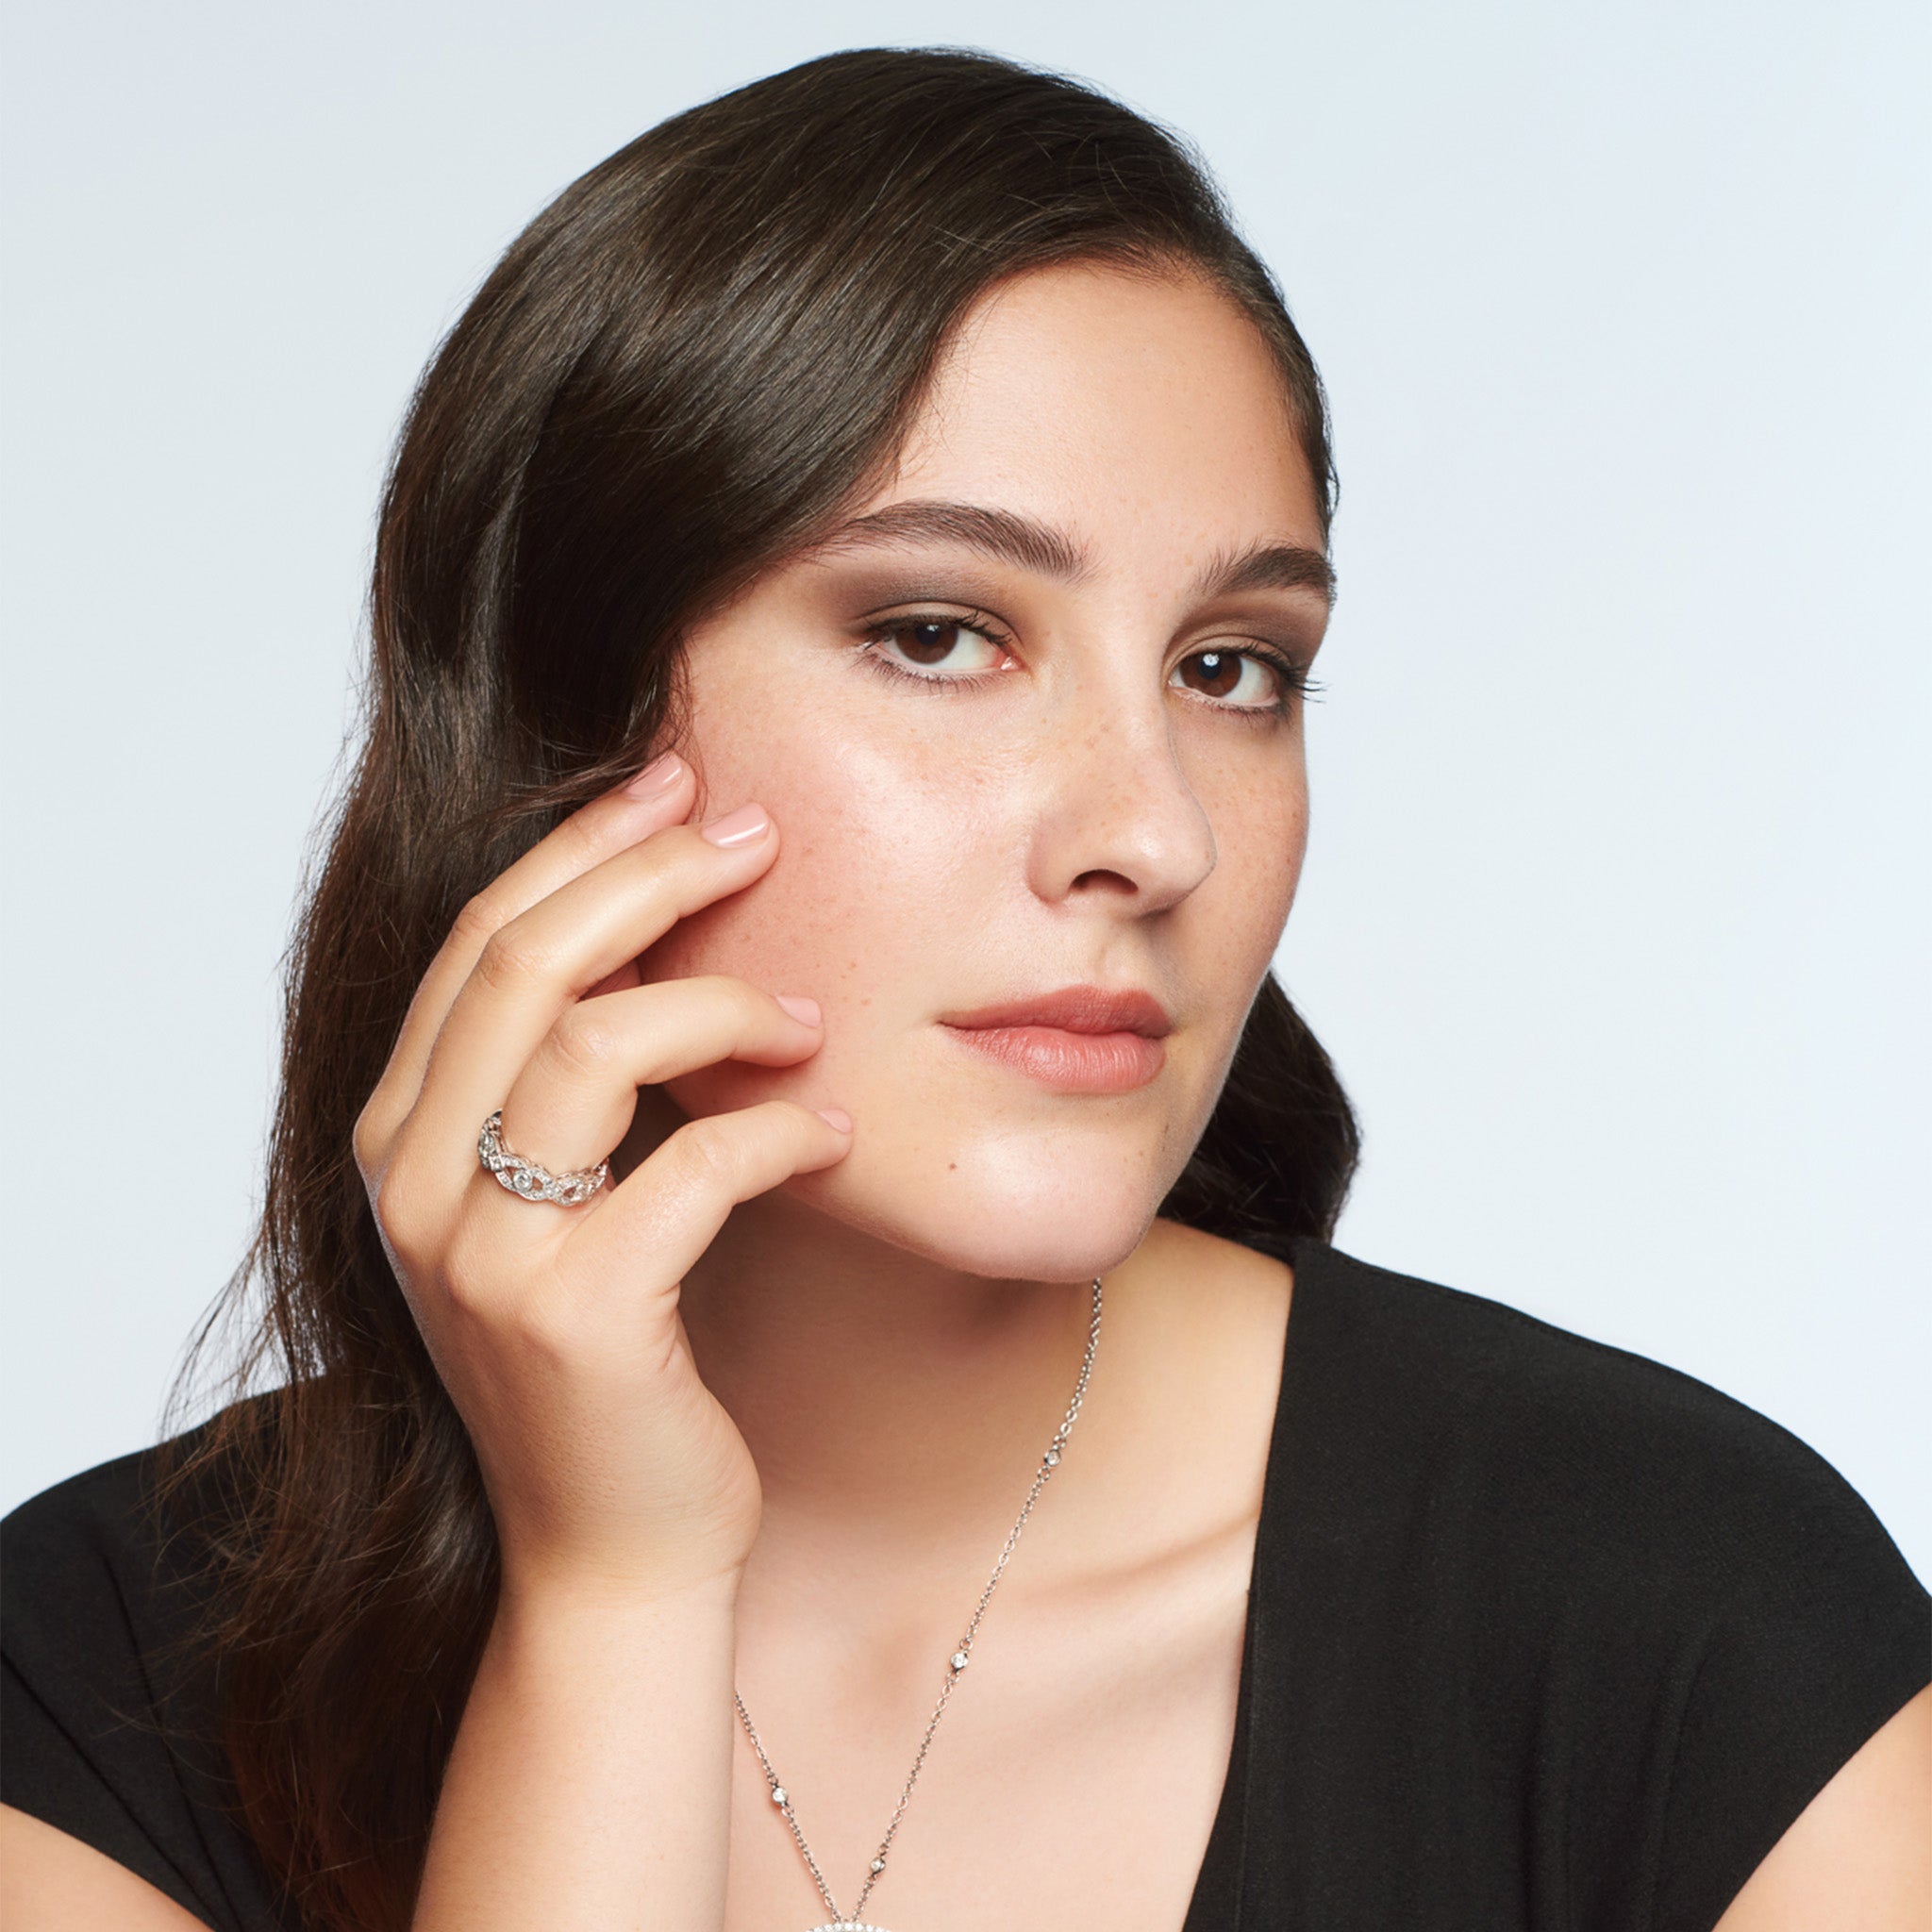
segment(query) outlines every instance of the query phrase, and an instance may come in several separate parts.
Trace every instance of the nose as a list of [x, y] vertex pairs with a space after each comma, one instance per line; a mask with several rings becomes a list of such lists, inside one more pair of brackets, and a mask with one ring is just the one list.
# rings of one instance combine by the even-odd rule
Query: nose
[[1190, 895], [1211, 873], [1218, 858], [1212, 824], [1183, 769], [1166, 707], [1158, 698], [1119, 693], [1105, 701], [1090, 687], [1070, 707], [1062, 726], [1038, 747], [1040, 786], [1028, 853], [1028, 881], [1037, 897], [1055, 905], [1092, 893], [1118, 897], [1125, 910], [1143, 915], [1169, 909]]

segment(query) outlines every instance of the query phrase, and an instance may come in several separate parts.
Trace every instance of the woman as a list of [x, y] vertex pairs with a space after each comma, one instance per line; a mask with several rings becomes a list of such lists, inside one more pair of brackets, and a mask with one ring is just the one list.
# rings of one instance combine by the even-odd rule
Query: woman
[[377, 545], [372, 727], [301, 937], [258, 1274], [267, 1307], [251, 1368], [281, 1375], [167, 1452], [107, 1466], [29, 1503], [9, 1524], [9, 1924], [414, 1928], [1022, 1924], [1156, 1928], [1922, 1925], [1932, 1740], [1925, 1596], [1856, 1495], [1782, 1431], [1692, 1381], [1476, 1299], [1372, 1270], [1327, 1246], [1356, 1152], [1352, 1116], [1324, 1056], [1269, 976], [1307, 832], [1301, 707], [1329, 607], [1330, 467], [1320, 383], [1271, 282], [1170, 138], [1087, 90], [975, 56], [869, 51], [812, 62], [666, 123], [573, 186], [508, 253], [425, 375], [396, 456]]

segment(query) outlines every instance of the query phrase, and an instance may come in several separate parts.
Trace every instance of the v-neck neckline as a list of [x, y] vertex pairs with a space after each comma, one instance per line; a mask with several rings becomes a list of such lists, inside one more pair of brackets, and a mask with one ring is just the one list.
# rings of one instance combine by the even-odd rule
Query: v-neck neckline
[[1327, 1245], [1315, 1237], [1303, 1237], [1291, 1241], [1288, 1259], [1292, 1282], [1248, 1585], [1234, 1732], [1215, 1819], [1180, 1932], [1239, 1932], [1244, 1878], [1251, 1771], [1254, 1687], [1265, 1631], [1261, 1609], [1261, 1574], [1265, 1555], [1278, 1535], [1289, 1477], [1291, 1420], [1288, 1389], [1291, 1351], [1297, 1346], [1298, 1314], [1305, 1292], [1319, 1270], [1308, 1265]]

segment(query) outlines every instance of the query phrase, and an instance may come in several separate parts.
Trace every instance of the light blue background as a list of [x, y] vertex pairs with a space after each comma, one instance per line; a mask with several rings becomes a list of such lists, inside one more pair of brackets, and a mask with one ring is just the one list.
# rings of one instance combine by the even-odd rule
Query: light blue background
[[15, 10], [6, 63], [7, 1085], [9, 1336], [0, 1409], [0, 1504], [149, 1438], [180, 1342], [244, 1245], [269, 1097], [276, 972], [303, 848], [350, 717], [362, 579], [381, 461], [416, 371], [494, 255], [552, 192], [667, 111], [820, 51], [878, 42], [974, 43], [1083, 73], [1197, 137], [1285, 287], [1332, 386], [1345, 489], [1336, 548], [1344, 589], [1313, 724], [1315, 847], [1281, 965], [1360, 1103], [1369, 1153], [1341, 1243], [1684, 1367], [1778, 1418], [1846, 1473], [1928, 1575], [1925, 912], [1927, 150], [1920, 132], [1932, 17], [1913, 4], [702, 4], [65, 5]]

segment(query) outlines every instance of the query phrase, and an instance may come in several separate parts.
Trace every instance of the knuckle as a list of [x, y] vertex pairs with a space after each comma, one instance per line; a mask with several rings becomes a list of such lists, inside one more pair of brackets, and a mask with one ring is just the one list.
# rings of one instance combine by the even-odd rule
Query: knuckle
[[595, 808], [605, 801], [593, 800], [590, 808], [580, 809], [562, 820], [549, 836], [551, 849], [556, 853], [561, 874], [574, 877], [598, 863], [611, 850], [612, 836], [606, 815]]
[[475, 968], [477, 978], [491, 991], [502, 992], [520, 992], [541, 981], [544, 970], [543, 956], [513, 924], [492, 931], [478, 956]]
[[490, 1308], [494, 1299], [491, 1288], [492, 1273], [486, 1246], [476, 1234], [475, 1222], [466, 1218], [453, 1233], [439, 1271], [444, 1300], [458, 1313], [475, 1318]]
[[352, 1155], [366, 1188], [373, 1187], [381, 1167], [383, 1153], [389, 1138], [386, 1111], [378, 1117], [378, 1099], [373, 1095], [356, 1120], [351, 1136]]
[[470, 898], [459, 910], [451, 927], [451, 938], [478, 951], [506, 923], [506, 912], [493, 893], [487, 889]]
[[409, 1179], [407, 1163], [396, 1159], [382, 1173], [372, 1195], [372, 1209], [384, 1240], [399, 1257], [410, 1257], [415, 1252], [420, 1226], [414, 1191]]
[[560, 1062], [570, 1071], [594, 1077], [602, 1075], [622, 1058], [623, 1043], [620, 1035], [608, 1019], [591, 1012], [582, 1004], [571, 1008], [553, 1027], [550, 1037], [551, 1049]]
[[688, 1123], [676, 1132], [680, 1162], [688, 1177], [701, 1188], [731, 1191], [735, 1186], [741, 1164], [736, 1141], [716, 1118], [708, 1117]]

